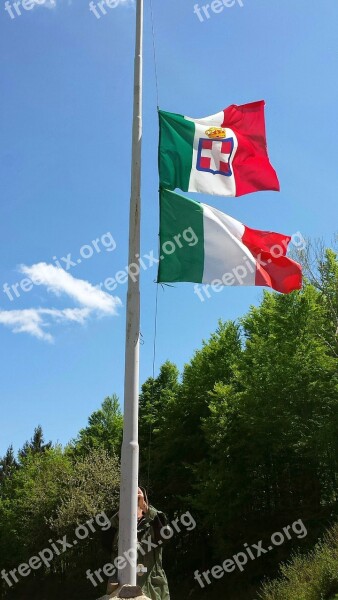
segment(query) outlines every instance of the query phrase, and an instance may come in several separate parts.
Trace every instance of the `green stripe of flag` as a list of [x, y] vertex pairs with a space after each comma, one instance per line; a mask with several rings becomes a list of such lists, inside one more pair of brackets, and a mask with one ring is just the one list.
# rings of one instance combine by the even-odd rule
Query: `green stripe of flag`
[[159, 111], [160, 136], [159, 151], [159, 164], [160, 186], [172, 190], [177, 187], [184, 191], [188, 191], [190, 176], [192, 165], [193, 147], [195, 131], [195, 124], [191, 121], [187, 120], [181, 115], [163, 111]]
[[199, 203], [169, 191], [162, 189], [160, 193], [160, 259], [158, 275], [158, 282], [202, 282], [204, 266], [204, 241], [203, 208]]

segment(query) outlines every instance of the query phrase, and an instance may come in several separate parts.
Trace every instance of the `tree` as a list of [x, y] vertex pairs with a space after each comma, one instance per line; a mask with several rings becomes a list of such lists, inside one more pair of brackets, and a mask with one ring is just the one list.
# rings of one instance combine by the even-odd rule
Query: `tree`
[[167, 481], [166, 473], [171, 460], [169, 454], [173, 446], [171, 442], [172, 422], [175, 411], [178, 391], [180, 386], [178, 380], [178, 369], [173, 363], [166, 361], [161, 367], [157, 378], [149, 377], [142, 386], [139, 401], [139, 432], [140, 454], [140, 467], [141, 483], [146, 486], [150, 486], [149, 492], [153, 503], [168, 510], [166, 489]]
[[[141, 473], [144, 484], [150, 477], [150, 500], [173, 519], [189, 509], [197, 522], [197, 528], [175, 537], [166, 553], [170, 575], [191, 590], [192, 579], [185, 574], [208, 569], [240, 551], [245, 543], [269, 542], [273, 533], [302, 517], [309, 533], [303, 541], [290, 540], [259, 560], [247, 565], [245, 578], [242, 573], [220, 581], [219, 595], [239, 599], [255, 595], [261, 576], [275, 574], [278, 561], [289, 559], [292, 544], [312, 544], [336, 514], [338, 493], [338, 366], [336, 330], [338, 263], [335, 251], [325, 249], [309, 274], [303, 290], [287, 295], [265, 292], [259, 305], [252, 308], [238, 323], [222, 323], [185, 366], [181, 379], [176, 365], [168, 361], [162, 365], [158, 376], [145, 381], [140, 396], [140, 431]], [[12, 448], [1, 461], [0, 512], [0, 563], [11, 568], [48, 545], [46, 540], [66, 537], [72, 541], [77, 526], [105, 510], [108, 516], [117, 509], [119, 486], [119, 454], [122, 434], [122, 421], [117, 396], [104, 400], [101, 408], [90, 416], [88, 424], [65, 452], [59, 447], [46, 447], [41, 431], [26, 445], [17, 469]], [[72, 598], [86, 568], [97, 569], [104, 564], [98, 530], [54, 561], [51, 570], [43, 572], [43, 584], [48, 584], [38, 596], [32, 582], [32, 594], [28, 589], [28, 577], [25, 581], [24, 597], [52, 597], [53, 588], [58, 597], [66, 592]]]
[[210, 396], [217, 382], [228, 384], [234, 379], [235, 367], [241, 353], [241, 342], [239, 328], [232, 322], [220, 322], [216, 331], [207, 342], [203, 342], [203, 347], [195, 353], [190, 363], [185, 366], [181, 383], [171, 401], [170, 408], [165, 414], [165, 422], [158, 442], [156, 458], [158, 465], [156, 470], [158, 483], [165, 505], [170, 512], [192, 508], [193, 502], [192, 498], [195, 494], [196, 477], [195, 466], [206, 457], [208, 450], [203, 430], [203, 421], [209, 413]]
[[21, 461], [29, 455], [30, 453], [35, 454], [39, 454], [44, 452], [48, 450], [52, 447], [52, 442], [45, 443], [42, 428], [39, 424], [38, 427], [34, 429], [34, 434], [30, 442], [27, 441], [19, 452], [19, 457]]
[[11, 476], [18, 467], [18, 464], [15, 458], [14, 450], [12, 445], [8, 448], [4, 457], [0, 461], [0, 485], [6, 478]]
[[60, 533], [74, 530], [78, 524], [85, 522], [88, 518], [96, 515], [104, 510], [111, 515], [117, 510], [118, 505], [120, 474], [119, 461], [116, 456], [111, 456], [104, 448], [93, 448], [84, 457], [80, 456], [75, 459], [71, 469], [66, 471], [63, 478], [63, 490], [54, 518], [50, 520], [54, 530]]
[[194, 492], [194, 486], [196, 479], [193, 469], [197, 462], [203, 459], [207, 451], [202, 428], [203, 419], [208, 415], [209, 395], [212, 391], [216, 382], [230, 382], [234, 376], [234, 366], [241, 352], [241, 343], [239, 329], [233, 322], [224, 323], [220, 322], [217, 330], [208, 341], [203, 343], [203, 348], [196, 352], [190, 364], [185, 366], [181, 384], [178, 380], [178, 371], [176, 366], [168, 361], [161, 367], [159, 376], [155, 379], [149, 378], [142, 387], [140, 398], [140, 432], [142, 476], [147, 479], [149, 455], [149, 440], [151, 435], [150, 472], [151, 489], [154, 500], [166, 510], [173, 514], [178, 510], [192, 506], [190, 497]]
[[36, 551], [39, 551], [45, 547], [51, 534], [49, 520], [54, 514], [62, 496], [66, 474], [71, 468], [71, 462], [64, 454], [61, 447], [57, 446], [41, 452], [28, 452], [27, 456], [21, 459], [21, 465], [5, 483], [2, 496], [1, 533], [1, 544], [0, 549], [1, 561], [4, 565], [14, 566], [20, 561], [24, 561]]
[[200, 479], [194, 501], [204, 515], [206, 528], [213, 532], [220, 552], [241, 539], [265, 535], [301, 514], [304, 519], [316, 521], [316, 528], [325, 521], [334, 505], [337, 489], [333, 475], [337, 470], [338, 443], [337, 401], [338, 379], [337, 360], [331, 356], [325, 343], [316, 333], [325, 316], [325, 311], [318, 299], [319, 292], [310, 284], [304, 291], [286, 295], [265, 293], [261, 305], [253, 308], [242, 321], [246, 344], [237, 366], [236, 379], [229, 385], [217, 384], [211, 396], [209, 415], [204, 420], [203, 426], [209, 455], [195, 467]]
[[295, 258], [302, 263], [305, 278], [315, 289], [319, 291], [319, 298], [321, 303], [325, 309], [325, 317], [324, 321], [318, 329], [318, 334], [327, 344], [333, 354], [338, 358], [338, 262], [337, 258], [338, 244], [338, 234], [335, 234], [331, 248], [327, 248], [322, 240], [318, 239], [314, 240], [307, 240], [305, 247], [295, 252]]
[[77, 455], [85, 455], [89, 453], [91, 449], [99, 448], [106, 449], [109, 454], [120, 456], [123, 430], [123, 416], [122, 416], [117, 395], [114, 394], [110, 397], [105, 398], [99, 410], [94, 412], [89, 418], [87, 427], [81, 430], [77, 438], [73, 443], [69, 449]]
[[[28, 563], [30, 556], [36, 556], [45, 549], [59, 547], [59, 554], [53, 551], [49, 569], [44, 565], [28, 578], [15, 586], [16, 597], [40, 597], [57, 598], [64, 593], [66, 597], [76, 598], [78, 593], [87, 594], [91, 586], [84, 577], [87, 568], [96, 569], [107, 562], [101, 544], [101, 528], [108, 525], [108, 518], [102, 512], [109, 514], [117, 509], [119, 489], [119, 466], [117, 457], [112, 457], [103, 449], [92, 449], [86, 456], [73, 458], [58, 445], [41, 453], [29, 452], [11, 478], [7, 478], [0, 500], [0, 565], [8, 571], [16, 567], [21, 563]], [[87, 526], [87, 535], [76, 540], [76, 530], [79, 525], [85, 525], [81, 530], [82, 537], [88, 519], [92, 519], [92, 527]], [[67, 540], [69, 544], [65, 552], [61, 551], [60, 540]], [[100, 515], [98, 522], [94, 518]]]
[[[102, 531], [101, 527], [109, 525], [109, 519], [118, 509], [120, 475], [118, 458], [102, 448], [92, 448], [83, 456], [76, 457], [71, 470], [65, 472], [63, 480], [63, 491], [54, 518], [50, 519], [50, 525], [55, 537], [62, 537], [66, 535], [68, 540], [73, 540], [77, 527], [82, 525], [81, 530], [89, 533], [56, 561], [58, 572], [67, 574], [69, 581], [69, 597], [74, 598], [74, 587], [78, 593], [80, 588], [87, 594], [91, 586], [84, 577], [87, 569], [95, 570], [108, 562], [102, 546]], [[64, 591], [62, 582], [60, 589], [60, 593]], [[91, 528], [86, 522], [92, 521]]]

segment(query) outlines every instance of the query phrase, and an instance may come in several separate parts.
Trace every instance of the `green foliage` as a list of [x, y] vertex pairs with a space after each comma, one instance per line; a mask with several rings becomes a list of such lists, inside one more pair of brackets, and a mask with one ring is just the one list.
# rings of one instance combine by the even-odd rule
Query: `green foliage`
[[0, 461], [0, 486], [4, 482], [6, 478], [11, 477], [14, 472], [17, 468], [18, 464], [15, 458], [14, 450], [12, 444], [8, 449], [4, 457]]
[[141, 454], [140, 457], [140, 463], [142, 483], [147, 483], [148, 477], [148, 469], [153, 481], [160, 487], [163, 483], [163, 464], [166, 445], [165, 437], [166, 433], [167, 422], [172, 419], [179, 387], [178, 378], [178, 368], [173, 364], [168, 361], [162, 365], [158, 378], [149, 378], [142, 386], [142, 390], [140, 395], [139, 422], [139, 433]]
[[[262, 600], [332, 600], [337, 593], [338, 533], [337, 527], [307, 556], [301, 555], [308, 548], [313, 548], [329, 522], [337, 515], [338, 477], [338, 263], [334, 250], [320, 248], [313, 263], [308, 252], [305, 263], [307, 281], [304, 290], [287, 295], [264, 292], [260, 306], [252, 307], [239, 323], [223, 322], [185, 366], [181, 379], [176, 365], [168, 361], [163, 364], [157, 377], [143, 383], [140, 401], [141, 482], [149, 486], [150, 501], [173, 518], [190, 509], [197, 522], [197, 529], [176, 536], [166, 551], [169, 578], [182, 591], [173, 593], [174, 600], [189, 595], [195, 569], [205, 570], [240, 551], [245, 543], [257, 543], [301, 517], [309, 533], [303, 541], [295, 538], [250, 564], [245, 572], [220, 581], [218, 595], [233, 600], [251, 600], [264, 576], [275, 576], [279, 562], [284, 561], [281, 578], [264, 585]], [[67, 534], [71, 536], [78, 526], [104, 510], [109, 516], [118, 508], [119, 462], [123, 421], [117, 396], [105, 399], [101, 407], [89, 417], [88, 424], [66, 450], [44, 443], [42, 428], [37, 428], [31, 441], [25, 444], [17, 461], [11, 447], [0, 462], [0, 562], [3, 567], [12, 567], [46, 546], [46, 540]], [[54, 563], [51, 572], [43, 572], [45, 591], [38, 594], [32, 580], [32, 593], [16, 597], [48, 597], [64, 595], [65, 583], [69, 583], [69, 597], [76, 598], [76, 588], [86, 591], [83, 575], [90, 566], [97, 568], [104, 564], [98, 536], [94, 534]], [[205, 597], [196, 585], [193, 598]], [[296, 552], [292, 561], [286, 564], [292, 552]]]
[[151, 430], [153, 437], [162, 432], [163, 426], [168, 410], [176, 395], [179, 386], [178, 381], [179, 372], [175, 365], [167, 361], [162, 365], [159, 375], [156, 379], [150, 378], [142, 385], [142, 391], [140, 395], [140, 441], [143, 448], [148, 444], [149, 432]]
[[70, 448], [70, 451], [77, 455], [84, 455], [89, 453], [89, 451], [95, 448], [103, 448], [111, 455], [120, 455], [122, 441], [123, 425], [123, 417], [121, 413], [118, 396], [114, 394], [110, 397], [105, 398], [99, 410], [94, 412], [88, 419], [88, 426], [80, 431], [79, 435]]
[[263, 587], [260, 597], [263, 600], [333, 600], [337, 598], [338, 590], [338, 527], [336, 524], [311, 553], [305, 556], [297, 555], [288, 563], [281, 566], [281, 578], [267, 583]]
[[[338, 489], [338, 359], [335, 345], [337, 340], [334, 318], [337, 312], [338, 261], [332, 250], [321, 253], [317, 267], [316, 282], [307, 284], [302, 291], [286, 295], [264, 292], [261, 304], [251, 309], [238, 326], [233, 323], [221, 323], [216, 331], [185, 367], [181, 383], [174, 387], [169, 383], [167, 389], [171, 402], [153, 406], [152, 423], [161, 424], [160, 436], [157, 430], [151, 456], [151, 491], [158, 505], [172, 515], [190, 508], [198, 522], [198, 531], [193, 532], [187, 542], [190, 551], [185, 557], [185, 567], [189, 572], [201, 567], [209, 568], [223, 557], [236, 553], [243, 542], [254, 543], [300, 517], [310, 525], [307, 543], [315, 542], [336, 510]], [[256, 578], [273, 571], [278, 560], [289, 557], [291, 541], [272, 556], [252, 566]], [[170, 556], [176, 576], [179, 568], [175, 557]]]
[[40, 425], [34, 430], [34, 434], [30, 442], [25, 442], [24, 446], [19, 452], [19, 456], [20, 460], [24, 460], [29, 454], [39, 454], [44, 452], [50, 449], [52, 445], [52, 442], [45, 443], [43, 433]]
[[[118, 506], [119, 480], [119, 460], [115, 455], [111, 456], [103, 447], [87, 449], [86, 454], [77, 456], [59, 446], [44, 448], [42, 431], [41, 443], [20, 454], [20, 464], [2, 479], [0, 490], [0, 565], [9, 571], [22, 563], [27, 563], [31, 556], [35, 556], [45, 548], [50, 548], [52, 540], [62, 539], [67, 535], [67, 540], [72, 542], [77, 526], [98, 515], [103, 512], [110, 514], [116, 511]], [[55, 556], [50, 569], [40, 568], [30, 579], [18, 584], [11, 591], [0, 581], [0, 589], [10, 597], [37, 597], [37, 590], [44, 591], [48, 597], [60, 597], [68, 587], [70, 597], [75, 598], [77, 592], [84, 593], [92, 588], [85, 578], [86, 569], [103, 565], [106, 561], [101, 545], [101, 530], [98, 524], [95, 530], [89, 530], [90, 535], [64, 554]], [[11, 451], [6, 454], [13, 464]], [[26, 591], [21, 595], [24, 583]]]
[[[239, 328], [233, 322], [225, 323], [220, 322], [217, 331], [213, 334], [208, 342], [204, 342], [202, 349], [196, 352], [191, 362], [185, 366], [181, 384], [178, 380], [178, 372], [176, 366], [169, 362], [164, 363], [156, 380], [148, 379], [142, 387], [140, 403], [141, 461], [143, 480], [147, 480], [147, 470], [150, 466], [151, 491], [153, 500], [163, 505], [172, 514], [191, 506], [190, 496], [193, 492], [196, 478], [192, 468], [196, 461], [203, 458], [207, 451], [202, 430], [203, 420], [208, 413], [208, 407], [210, 400], [210, 393], [216, 381], [229, 382], [234, 376], [234, 367], [241, 352]], [[149, 455], [149, 438], [151, 434], [151, 446]]]
[[38, 453], [28, 453], [26, 457], [22, 459], [21, 468], [16, 470], [12, 477], [6, 481], [2, 491], [2, 500], [0, 525], [1, 531], [0, 544], [1, 563], [10, 564], [25, 560], [33, 554], [36, 549], [40, 550], [44, 548], [50, 536], [49, 518], [54, 514], [64, 489], [64, 481], [67, 474], [71, 469], [71, 462], [64, 454], [60, 446]]
[[308, 240], [306, 247], [298, 252], [298, 258], [302, 264], [304, 273], [306, 279], [315, 289], [319, 291], [319, 300], [325, 316], [324, 320], [318, 324], [318, 336], [325, 341], [331, 353], [338, 357], [338, 263], [337, 259], [338, 243], [338, 236], [336, 233], [333, 243], [332, 248], [326, 248], [321, 240], [312, 241]]
[[300, 515], [305, 519], [324, 519], [336, 499], [337, 489], [336, 483], [338, 447], [337, 430], [337, 360], [329, 355], [326, 344], [316, 335], [316, 326], [322, 317], [316, 290], [310, 286], [301, 293], [295, 293], [287, 296], [265, 293], [261, 305], [252, 309], [242, 322], [246, 345], [237, 363], [236, 378], [230, 385], [215, 385], [209, 405], [210, 414], [204, 418], [204, 433], [209, 452], [202, 462], [195, 467], [195, 472], [200, 475], [195, 497], [195, 504], [204, 514], [205, 524], [214, 528], [219, 552], [224, 552], [240, 538], [267, 534]]
[[87, 519], [105, 511], [110, 514], [116, 511], [118, 507], [119, 483], [120, 479], [119, 466], [119, 460], [114, 456], [109, 456], [108, 452], [101, 448], [93, 448], [86, 456], [77, 458], [69, 471], [64, 471], [63, 482], [63, 492], [56, 510], [56, 517], [50, 521], [53, 527], [58, 533], [74, 530], [78, 524], [84, 523]]

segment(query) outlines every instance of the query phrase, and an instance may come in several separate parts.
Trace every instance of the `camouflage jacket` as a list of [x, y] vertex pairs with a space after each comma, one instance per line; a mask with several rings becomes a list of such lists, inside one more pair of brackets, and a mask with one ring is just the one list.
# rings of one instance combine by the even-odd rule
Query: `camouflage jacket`
[[[163, 512], [157, 510], [150, 505], [147, 512], [138, 522], [138, 564], [143, 566], [146, 570], [146, 572], [138, 574], [137, 582], [140, 586], [144, 594], [151, 600], [170, 600], [170, 596], [167, 579], [162, 563], [162, 550], [165, 539], [161, 537], [161, 529], [168, 526], [167, 519]], [[118, 535], [119, 519], [117, 514], [112, 517], [111, 522], [112, 527], [111, 531], [113, 560], [118, 556]]]

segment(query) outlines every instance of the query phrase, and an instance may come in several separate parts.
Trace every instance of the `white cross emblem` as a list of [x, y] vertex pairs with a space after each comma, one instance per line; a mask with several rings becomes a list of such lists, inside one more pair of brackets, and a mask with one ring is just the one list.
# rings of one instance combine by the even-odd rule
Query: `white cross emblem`
[[228, 138], [224, 140], [215, 140], [205, 139], [201, 138], [199, 142], [199, 146], [197, 160], [197, 169], [201, 171], [207, 171], [216, 174], [221, 174], [225, 176], [231, 176], [232, 174], [230, 162], [233, 150], [234, 144], [233, 138]]

